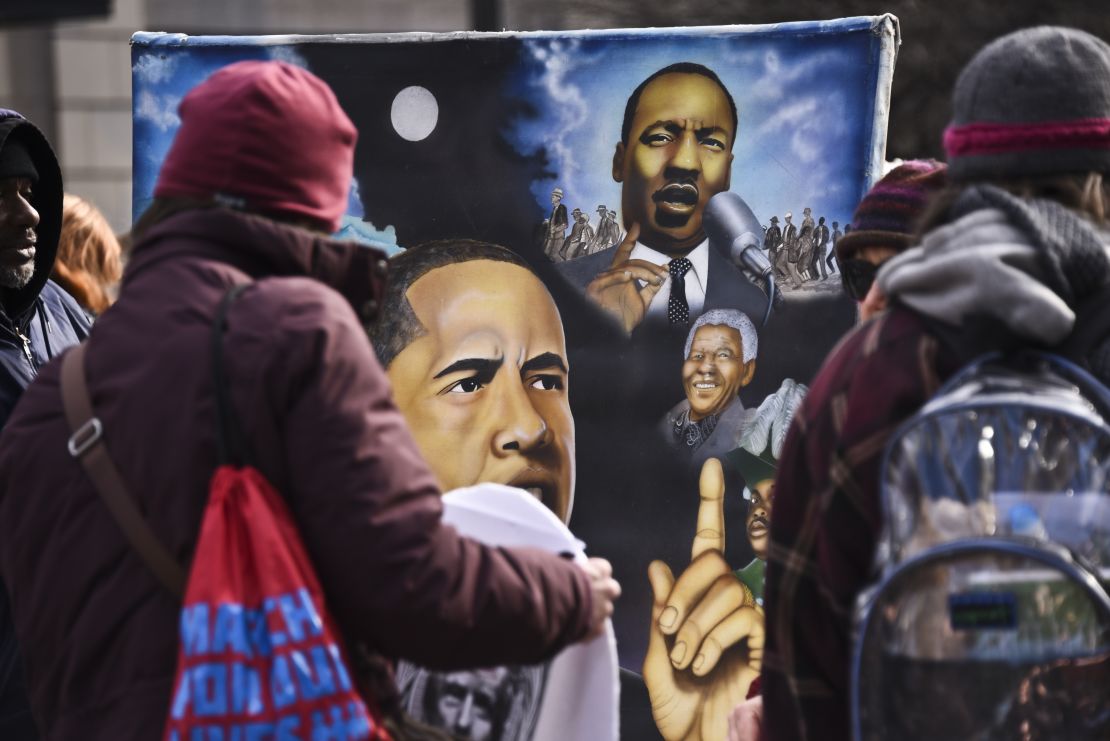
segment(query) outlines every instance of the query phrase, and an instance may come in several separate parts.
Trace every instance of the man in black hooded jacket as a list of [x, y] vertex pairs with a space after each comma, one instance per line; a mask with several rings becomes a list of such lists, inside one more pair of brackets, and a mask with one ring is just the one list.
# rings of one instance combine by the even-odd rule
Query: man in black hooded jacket
[[[43, 365], [66, 348], [83, 340], [89, 332], [89, 320], [76, 302], [49, 278], [57, 249], [62, 217], [63, 190], [60, 169], [51, 147], [40, 131], [18, 113], [0, 108], [0, 428], [6, 422], [19, 397]], [[0, 737], [6, 741], [21, 741], [38, 738], [31, 719], [22, 667], [18, 657], [6, 590], [0, 587]]]

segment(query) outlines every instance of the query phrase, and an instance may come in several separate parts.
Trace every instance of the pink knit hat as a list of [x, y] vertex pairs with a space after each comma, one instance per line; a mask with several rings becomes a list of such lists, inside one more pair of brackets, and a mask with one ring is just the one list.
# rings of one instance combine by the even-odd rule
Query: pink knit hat
[[347, 207], [357, 132], [327, 84], [304, 69], [280, 61], [245, 61], [223, 67], [189, 92], [178, 107], [181, 124], [162, 167], [154, 193], [155, 197], [183, 197], [215, 200], [238, 209], [265, 214], [288, 214], [314, 219], [335, 232]]

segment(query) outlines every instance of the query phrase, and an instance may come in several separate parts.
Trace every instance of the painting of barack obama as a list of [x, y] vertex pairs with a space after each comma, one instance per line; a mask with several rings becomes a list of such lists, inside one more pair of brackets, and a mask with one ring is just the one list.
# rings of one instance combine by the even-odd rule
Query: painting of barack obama
[[[391, 281], [385, 303], [392, 308], [368, 329], [377, 354], [392, 383], [397, 405], [444, 491], [489, 481], [525, 489], [566, 522], [573, 504], [575, 469], [574, 426], [568, 399], [568, 366], [561, 319], [550, 294], [523, 260], [504, 247], [470, 240], [441, 240], [407, 249], [391, 259]], [[409, 713], [465, 739], [529, 739], [544, 690], [545, 666], [496, 668], [439, 674], [403, 661], [398, 668], [399, 687]]]
[[565, 522], [570, 518], [575, 485], [575, 430], [569, 402], [569, 371], [562, 322], [551, 295], [522, 259], [504, 247], [470, 240], [442, 240], [408, 249], [391, 259], [391, 281], [385, 303], [392, 308], [369, 329], [374, 347], [391, 381], [397, 403], [421, 451], [445, 491], [481, 483], [499, 483], [527, 490]]
[[[487, 482], [526, 489], [565, 523], [570, 519], [575, 500], [576, 472], [575, 426], [569, 402], [570, 370], [561, 317], [553, 299], [525, 261], [505, 247], [471, 240], [441, 240], [408, 248], [391, 259], [390, 284], [384, 301], [392, 308], [367, 329], [393, 386], [395, 399], [419, 447], [445, 491]], [[397, 676], [406, 706], [416, 716], [470, 738], [479, 738], [484, 727], [492, 738], [527, 738], [517, 730], [534, 724], [547, 679], [543, 666], [500, 668], [498, 676], [528, 677], [528, 681], [497, 700], [502, 712], [456, 714], [467, 721], [464, 728], [452, 725], [454, 716], [437, 715], [424, 700], [427, 688], [483, 684], [489, 673], [439, 674], [402, 662]], [[622, 727], [651, 733], [651, 714], [645, 687], [637, 676], [621, 672]]]

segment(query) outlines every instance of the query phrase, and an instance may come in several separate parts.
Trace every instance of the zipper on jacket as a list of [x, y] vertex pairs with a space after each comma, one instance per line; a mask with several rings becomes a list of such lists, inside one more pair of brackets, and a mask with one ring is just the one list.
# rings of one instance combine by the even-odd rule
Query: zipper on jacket
[[24, 353], [29, 363], [34, 366], [30, 345], [30, 338], [18, 330], [15, 331], [21, 341]]

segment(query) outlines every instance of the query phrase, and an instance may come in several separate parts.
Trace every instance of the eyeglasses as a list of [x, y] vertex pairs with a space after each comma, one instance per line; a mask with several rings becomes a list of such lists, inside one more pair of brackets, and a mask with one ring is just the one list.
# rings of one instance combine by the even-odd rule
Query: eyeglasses
[[858, 302], [864, 300], [871, 288], [881, 264], [875, 264], [866, 260], [855, 258], [843, 260], [841, 267], [841, 274], [844, 290], [852, 299]]

